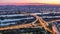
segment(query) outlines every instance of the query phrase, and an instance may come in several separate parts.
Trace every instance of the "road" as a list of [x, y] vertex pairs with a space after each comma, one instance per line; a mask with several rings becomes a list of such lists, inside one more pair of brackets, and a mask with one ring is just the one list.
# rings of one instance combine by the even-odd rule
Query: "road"
[[[0, 30], [19, 29], [19, 28], [33, 28], [33, 24], [37, 25], [36, 27], [38, 26], [38, 23], [36, 23], [36, 24], [34, 23], [35, 21], [33, 22], [33, 24], [32, 23], [29, 23], [29, 24], [21, 24], [22, 25], [8, 26], [8, 27], [0, 28]], [[36, 19], [38, 19], [39, 22], [39, 26], [41, 24], [42, 27], [44, 27], [44, 29], [52, 33], [55, 34], [55, 32], [53, 32], [50, 28], [46, 27], [47, 26], [46, 23], [48, 24], [48, 22], [44, 21], [42, 18], [36, 15], [31, 15], [37, 18]], [[50, 21], [51, 24], [52, 22], [57, 22], [57, 21], [60, 21], [60, 20], [52, 20], [52, 21]], [[37, 21], [37, 20], [36, 21]]]

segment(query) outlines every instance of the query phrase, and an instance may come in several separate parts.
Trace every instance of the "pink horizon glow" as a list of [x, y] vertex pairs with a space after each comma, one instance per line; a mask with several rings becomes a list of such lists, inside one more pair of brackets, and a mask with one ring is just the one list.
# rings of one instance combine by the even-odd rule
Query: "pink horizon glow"
[[54, 5], [60, 5], [60, 0], [0, 0], [0, 5], [30, 5], [28, 4], [33, 5], [31, 4], [36, 5], [43, 5], [47, 4]]

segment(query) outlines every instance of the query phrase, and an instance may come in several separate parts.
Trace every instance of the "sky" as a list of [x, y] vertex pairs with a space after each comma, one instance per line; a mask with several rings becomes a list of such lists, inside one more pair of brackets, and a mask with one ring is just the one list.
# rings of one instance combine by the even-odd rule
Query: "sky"
[[39, 3], [50, 4], [60, 4], [60, 0], [0, 0], [0, 4], [9, 4], [20, 3]]

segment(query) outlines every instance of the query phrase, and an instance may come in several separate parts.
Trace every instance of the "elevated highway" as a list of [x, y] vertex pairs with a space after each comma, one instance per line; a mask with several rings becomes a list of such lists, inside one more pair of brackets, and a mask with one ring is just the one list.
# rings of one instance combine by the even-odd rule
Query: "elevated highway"
[[[44, 27], [44, 29], [52, 33], [55, 34], [55, 32], [53, 32], [53, 30], [50, 30], [50, 28], [47, 27], [47, 25], [48, 23], [53, 23], [54, 22], [60, 21], [60, 20], [52, 20], [52, 21], [47, 22], [42, 19], [42, 18], [36, 15], [32, 15], [33, 16], [36, 17], [36, 20], [31, 23], [28, 24], [21, 24], [22, 25], [8, 26], [8, 27], [0, 28], [0, 30], [20, 29], [20, 28], [35, 28], [33, 26], [38, 27], [39, 26], [39, 29], [40, 27]], [[39, 23], [36, 23], [36, 21], [39, 21]], [[40, 24], [39, 24], [40, 23]]]

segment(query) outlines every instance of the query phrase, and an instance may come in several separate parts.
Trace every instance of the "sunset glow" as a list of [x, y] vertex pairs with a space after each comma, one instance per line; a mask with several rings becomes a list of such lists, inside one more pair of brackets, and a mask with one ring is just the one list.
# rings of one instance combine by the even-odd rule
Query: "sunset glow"
[[38, 3], [49, 4], [60, 4], [60, 0], [0, 0], [0, 4], [9, 4], [20, 3]]

